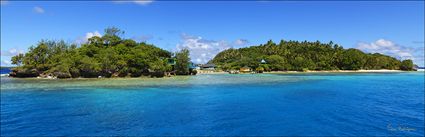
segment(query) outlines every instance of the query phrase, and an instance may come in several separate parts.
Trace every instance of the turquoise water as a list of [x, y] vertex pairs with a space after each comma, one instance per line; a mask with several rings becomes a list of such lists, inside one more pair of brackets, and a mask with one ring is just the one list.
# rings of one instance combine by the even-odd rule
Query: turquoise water
[[288, 74], [203, 75], [157, 79], [142, 78], [122, 79], [85, 79], [63, 80], [35, 79], [14, 79], [2, 77], [1, 90], [1, 135], [152, 135], [288, 135], [321, 135], [325, 136], [334, 135], [384, 135], [388, 136], [397, 135], [424, 135], [424, 72], [414, 72], [410, 73], [322, 73]]

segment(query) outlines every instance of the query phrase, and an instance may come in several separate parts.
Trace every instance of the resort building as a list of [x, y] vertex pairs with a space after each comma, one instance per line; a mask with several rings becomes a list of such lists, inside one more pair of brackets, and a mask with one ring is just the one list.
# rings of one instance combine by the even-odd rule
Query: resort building
[[199, 70], [200, 66], [199, 68], [198, 65], [192, 62], [190, 62], [188, 67], [191, 69], [198, 70]]
[[167, 64], [172, 66], [172, 70], [176, 69], [175, 68], [176, 62], [176, 58], [168, 58], [167, 60]]
[[205, 64], [200, 67], [202, 71], [203, 70], [215, 70], [216, 66], [215, 64]]

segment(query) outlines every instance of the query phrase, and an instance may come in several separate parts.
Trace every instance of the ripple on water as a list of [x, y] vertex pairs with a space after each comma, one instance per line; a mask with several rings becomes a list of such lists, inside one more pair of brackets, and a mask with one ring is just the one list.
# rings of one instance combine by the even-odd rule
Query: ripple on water
[[[114, 135], [168, 135], [172, 136], [229, 135], [239, 136], [246, 135], [271, 136], [286, 136], [299, 135], [303, 136], [316, 135], [328, 136], [357, 135], [371, 136], [376, 135], [389, 136], [400, 135], [404, 136], [423, 135], [424, 112], [423, 102], [424, 86], [423, 75], [404, 73], [400, 74], [328, 74], [276, 75], [272, 74], [254, 75], [211, 75], [187, 76], [157, 79], [152, 78], [106, 79], [71, 79], [63, 80], [31, 79], [2, 79], [1, 94], [1, 135], [80, 135], [91, 136]], [[395, 127], [399, 125], [415, 128], [417, 131], [391, 131], [387, 129], [388, 123]]]

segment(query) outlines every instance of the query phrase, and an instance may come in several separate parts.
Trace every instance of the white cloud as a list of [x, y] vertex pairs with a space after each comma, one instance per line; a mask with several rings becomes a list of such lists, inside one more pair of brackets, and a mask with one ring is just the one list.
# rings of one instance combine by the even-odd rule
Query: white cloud
[[38, 6], [37, 6], [33, 8], [33, 11], [40, 14], [42, 14], [46, 11], [44, 9]]
[[379, 53], [392, 56], [397, 58], [400, 59], [410, 59], [414, 60], [415, 59], [413, 55], [413, 54], [415, 51], [413, 49], [401, 46], [389, 40], [381, 39], [371, 43], [363, 43], [365, 42], [358, 43], [356, 48], [361, 50], [365, 52], [372, 53]]
[[234, 46], [241, 46], [236, 44], [243, 44], [247, 42], [246, 40], [237, 40], [233, 43], [229, 43], [223, 40], [215, 41], [217, 40], [211, 40], [203, 39], [202, 37], [189, 35], [183, 33], [181, 36], [182, 40], [181, 43], [177, 44], [176, 48], [179, 50], [186, 48], [190, 51], [190, 56], [191, 60], [195, 63], [207, 63], [207, 62], [215, 57], [215, 55], [222, 51], [233, 47]]
[[102, 35], [97, 31], [93, 31], [95, 32], [87, 32], [85, 36], [83, 37], [78, 38], [75, 42], [77, 44], [82, 44], [87, 42], [89, 38], [96, 36], [101, 37]]
[[88, 39], [95, 36], [101, 37], [102, 35], [97, 31], [93, 32], [90, 32], [86, 33], [86, 37], [84, 38]]
[[154, 1], [152, 0], [135, 0], [129, 1], [123, 0], [121, 1], [113, 1], [116, 3], [132, 3], [140, 5], [147, 5], [152, 3]]
[[245, 45], [249, 43], [249, 41], [244, 39], [238, 39], [233, 43], [236, 45]]
[[12, 48], [7, 51], [1, 51], [1, 56], [13, 56], [17, 55], [21, 53], [24, 53], [24, 50], [16, 49], [17, 48]]
[[141, 5], [145, 5], [149, 4], [153, 2], [153, 0], [140, 0], [136, 1], [132, 1], [135, 3]]
[[4, 60], [4, 58], [1, 62], [1, 66], [11, 66], [12, 65], [10, 60]]

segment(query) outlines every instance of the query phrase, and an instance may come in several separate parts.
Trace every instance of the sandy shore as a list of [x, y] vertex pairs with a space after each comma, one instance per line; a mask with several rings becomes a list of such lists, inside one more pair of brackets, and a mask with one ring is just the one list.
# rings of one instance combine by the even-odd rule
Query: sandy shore
[[[306, 72], [298, 71], [279, 71], [263, 72], [266, 74], [281, 74], [300, 73], [382, 73], [401, 72], [416, 72], [414, 71], [409, 71], [393, 70], [389, 70], [384, 69], [380, 70], [340, 70], [320, 71], [304, 71]], [[203, 70], [199, 71], [199, 69], [197, 75], [202, 75], [221, 74], [229, 74], [229, 72], [221, 71]], [[126, 77], [124, 78], [118, 77], [114, 78], [106, 78], [106, 79], [133, 79], [144, 78], [152, 79], [154, 78], [146, 77]], [[24, 78], [27, 79], [55, 79], [53, 78], [43, 78], [37, 77], [39, 78], [34, 77], [32, 78]], [[71, 79], [99, 79], [97, 78], [68, 78]], [[8, 74], [2, 74], [1, 77], [8, 77]], [[238, 73], [241, 74], [253, 74], [251, 73]], [[421, 70], [417, 70], [420, 72], [422, 71], [423, 73], [423, 69]], [[171, 78], [166, 76], [162, 78]], [[100, 79], [105, 79], [104, 77]], [[170, 76], [173, 77], [175, 76]]]
[[228, 72], [222, 71], [201, 71], [203, 70], [199, 71], [199, 69], [197, 74], [202, 74], [200, 75], [205, 74], [228, 74]]
[[[298, 71], [279, 71], [263, 72], [269, 74], [287, 73], [380, 73], [397, 72], [410, 72], [410, 71], [392, 70], [383, 69], [381, 70], [338, 70], [320, 71], [304, 71], [306, 72]], [[213, 71], [205, 71], [197, 74], [228, 74], [228, 72], [221, 71], [217, 72]], [[251, 74], [249, 73], [242, 73], [245, 74]]]
[[389, 70], [383, 69], [381, 70], [339, 70], [323, 71], [307, 71], [303, 72], [299, 71], [280, 71], [264, 72], [265, 73], [380, 73], [397, 72], [408, 72], [410, 71], [394, 70]]
[[334, 70], [330, 71], [308, 71], [304, 72], [296, 71], [280, 71], [266, 72], [263, 73], [272, 73], [270, 74], [277, 73], [383, 73], [400, 72], [411, 72], [409, 71], [393, 70]]
[[346, 73], [359, 73], [357, 72], [363, 73], [372, 72], [370, 73], [383, 72], [406, 72], [408, 71], [394, 70], [389, 70], [383, 69], [381, 70], [337, 70], [321, 71], [311, 71], [311, 70], [303, 72], [299, 71], [280, 71], [264, 72], [267, 73], [312, 73], [310, 72], [317, 73], [328, 73], [326, 72], [333, 73], [339, 73], [337, 72]]

